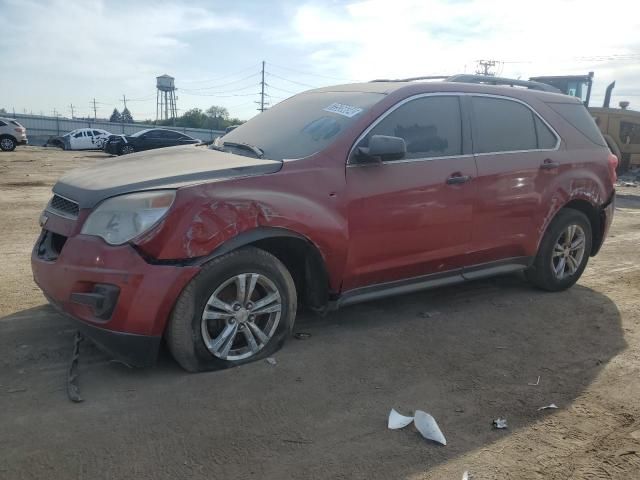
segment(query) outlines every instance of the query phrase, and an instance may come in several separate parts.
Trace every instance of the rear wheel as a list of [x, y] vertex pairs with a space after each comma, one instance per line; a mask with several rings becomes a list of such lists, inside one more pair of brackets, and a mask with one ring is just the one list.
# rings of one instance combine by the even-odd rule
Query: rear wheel
[[131, 154], [135, 152], [135, 148], [132, 145], [128, 144], [124, 144], [120, 149], [120, 154], [122, 155]]
[[296, 311], [296, 291], [291, 275], [279, 260], [265, 251], [252, 247], [246, 247], [214, 260], [205, 266], [181, 294], [171, 315], [166, 334], [168, 346], [177, 362], [185, 369], [192, 372], [228, 368], [266, 357], [280, 348], [292, 330]]
[[0, 149], [3, 151], [12, 151], [16, 148], [17, 142], [12, 137], [8, 136], [3, 136], [5, 137], [0, 137]]
[[526, 272], [527, 278], [537, 287], [549, 291], [560, 291], [568, 288], [577, 282], [586, 267], [591, 250], [592, 242], [592, 231], [590, 221], [583, 212], [568, 208], [560, 211], [550, 224], [543, 238], [533, 265]]

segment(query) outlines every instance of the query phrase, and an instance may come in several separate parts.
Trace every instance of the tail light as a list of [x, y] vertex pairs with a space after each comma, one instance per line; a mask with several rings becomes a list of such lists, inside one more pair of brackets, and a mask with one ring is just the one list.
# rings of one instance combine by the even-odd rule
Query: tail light
[[608, 162], [610, 177], [613, 185], [617, 180], [617, 177], [616, 170], [619, 162], [617, 156], [611, 153], [610, 153], [608, 157]]
[[23, 128], [15, 128], [14, 130], [19, 133], [22, 133], [26, 130]]

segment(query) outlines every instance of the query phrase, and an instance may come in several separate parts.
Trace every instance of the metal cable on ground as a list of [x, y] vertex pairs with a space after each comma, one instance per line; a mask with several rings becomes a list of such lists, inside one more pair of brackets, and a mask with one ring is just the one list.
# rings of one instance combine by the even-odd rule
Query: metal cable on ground
[[78, 366], [80, 351], [80, 344], [84, 338], [81, 333], [77, 330], [74, 340], [74, 344], [71, 362], [68, 372], [67, 379], [67, 393], [68, 397], [71, 401], [76, 403], [83, 402], [84, 399], [81, 397], [78, 382]]

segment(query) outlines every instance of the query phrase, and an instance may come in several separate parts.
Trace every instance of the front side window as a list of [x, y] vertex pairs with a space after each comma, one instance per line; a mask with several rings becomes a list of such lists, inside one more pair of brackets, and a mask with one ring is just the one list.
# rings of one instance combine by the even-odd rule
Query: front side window
[[538, 148], [538, 144], [533, 112], [523, 104], [513, 101], [499, 98], [472, 96], [475, 131], [474, 140], [474, 153], [508, 152], [513, 151], [533, 150]]
[[414, 99], [398, 107], [381, 120], [366, 136], [357, 146], [364, 147], [368, 146], [369, 139], [374, 135], [381, 135], [399, 137], [405, 140], [407, 152], [405, 158], [410, 159], [427, 158], [462, 155], [462, 135], [460, 103], [457, 96], [431, 96]]
[[104, 134], [106, 133], [101, 131], [95, 130], [93, 130], [94, 137], [95, 136], [99, 136]]
[[75, 139], [76, 138], [80, 138], [84, 136], [84, 132], [82, 131], [80, 131], [73, 135]]

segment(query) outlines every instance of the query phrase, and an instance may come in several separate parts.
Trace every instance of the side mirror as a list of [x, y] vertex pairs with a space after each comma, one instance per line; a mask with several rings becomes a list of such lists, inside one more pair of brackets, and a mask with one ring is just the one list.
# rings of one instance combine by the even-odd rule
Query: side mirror
[[369, 140], [369, 147], [358, 147], [357, 152], [357, 160], [361, 163], [378, 163], [382, 161], [403, 159], [406, 154], [406, 144], [403, 138], [393, 136], [377, 135], [373, 135]]

